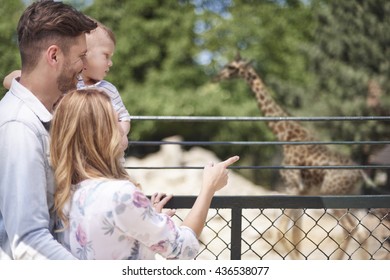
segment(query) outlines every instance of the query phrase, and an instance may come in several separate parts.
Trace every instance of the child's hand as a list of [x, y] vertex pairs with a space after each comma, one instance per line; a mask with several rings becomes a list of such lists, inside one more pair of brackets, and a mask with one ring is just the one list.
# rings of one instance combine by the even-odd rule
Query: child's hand
[[6, 76], [3, 81], [3, 85], [6, 89], [10, 89], [12, 81], [15, 78], [17, 78], [21, 76], [21, 70], [15, 70], [13, 71]]

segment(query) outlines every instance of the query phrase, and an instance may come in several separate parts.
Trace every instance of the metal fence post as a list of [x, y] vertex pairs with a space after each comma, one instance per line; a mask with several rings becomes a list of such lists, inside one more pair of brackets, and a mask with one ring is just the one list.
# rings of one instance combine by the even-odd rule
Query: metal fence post
[[241, 258], [241, 238], [242, 218], [242, 208], [234, 207], [232, 208], [231, 233], [231, 260], [240, 260]]

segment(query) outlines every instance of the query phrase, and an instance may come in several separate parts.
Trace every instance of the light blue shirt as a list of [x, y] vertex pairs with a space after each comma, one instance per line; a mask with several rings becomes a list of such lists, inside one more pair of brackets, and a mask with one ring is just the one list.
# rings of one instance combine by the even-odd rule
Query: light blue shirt
[[49, 134], [47, 129], [53, 116], [32, 93], [14, 79], [10, 89], [0, 102], [0, 259], [75, 259], [68, 251], [56, 241], [52, 234], [55, 220], [52, 210], [55, 187], [53, 173], [49, 163]]

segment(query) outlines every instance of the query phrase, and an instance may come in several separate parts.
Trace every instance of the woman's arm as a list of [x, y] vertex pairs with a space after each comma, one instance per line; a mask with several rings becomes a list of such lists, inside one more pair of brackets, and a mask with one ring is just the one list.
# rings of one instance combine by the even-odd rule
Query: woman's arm
[[239, 156], [235, 156], [217, 164], [210, 163], [204, 168], [203, 182], [201, 190], [193, 206], [188, 215], [184, 219], [182, 224], [192, 229], [198, 238], [203, 230], [204, 225], [211, 202], [212, 199], [216, 191], [217, 191], [224, 187], [227, 183], [228, 178], [228, 174], [227, 167], [239, 160]]

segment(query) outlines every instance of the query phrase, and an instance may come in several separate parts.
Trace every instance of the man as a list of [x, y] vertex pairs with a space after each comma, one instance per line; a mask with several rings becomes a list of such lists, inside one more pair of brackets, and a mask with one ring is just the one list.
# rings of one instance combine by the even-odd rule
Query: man
[[53, 235], [55, 216], [52, 210], [53, 204], [53, 196], [55, 189], [53, 173], [49, 164], [49, 135], [48, 131], [52, 117], [53, 107], [60, 97], [69, 90], [76, 88], [77, 78], [84, 66], [84, 58], [87, 50], [85, 34], [96, 28], [96, 23], [70, 6], [63, 3], [45, 0], [33, 3], [25, 11], [19, 21], [17, 29], [22, 66], [22, 74], [19, 81], [13, 80], [9, 91], [0, 102], [0, 259], [75, 259], [72, 255], [56, 241]]

